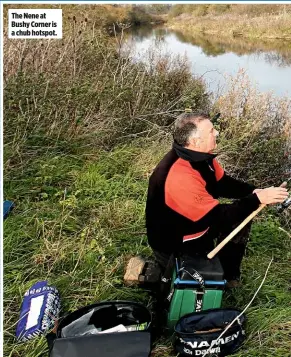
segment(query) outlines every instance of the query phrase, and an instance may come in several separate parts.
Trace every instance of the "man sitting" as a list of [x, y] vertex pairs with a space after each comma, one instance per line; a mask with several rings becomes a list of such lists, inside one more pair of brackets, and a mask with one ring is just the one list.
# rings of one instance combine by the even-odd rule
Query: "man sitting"
[[[252, 185], [233, 178], [227, 175], [217, 160], [213, 151], [216, 147], [216, 138], [218, 133], [207, 114], [183, 113], [176, 120], [173, 134], [174, 138], [173, 148], [165, 156], [157, 166], [150, 178], [149, 183], [146, 207], [146, 222], [148, 241], [160, 266], [165, 269], [171, 253], [180, 253], [190, 255], [200, 254], [204, 255], [213, 249], [215, 239], [219, 242], [224, 238], [250, 214], [259, 207], [260, 203], [271, 204], [283, 202], [288, 196], [287, 188], [277, 187], [271, 187], [264, 189], [257, 189]], [[240, 276], [240, 266], [246, 247], [250, 225], [249, 225], [239, 233], [218, 253], [225, 275], [225, 279], [229, 281], [229, 286], [236, 286]], [[232, 204], [220, 204], [217, 197], [223, 197], [236, 199]]]

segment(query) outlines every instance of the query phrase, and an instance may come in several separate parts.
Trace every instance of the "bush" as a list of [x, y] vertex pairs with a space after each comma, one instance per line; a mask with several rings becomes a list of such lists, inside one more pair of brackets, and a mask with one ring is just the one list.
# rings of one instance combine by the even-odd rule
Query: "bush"
[[184, 13], [185, 11], [185, 5], [180, 5], [180, 4], [178, 5], [173, 5], [170, 10], [169, 13], [169, 17], [171, 18], [176, 17]]
[[193, 14], [194, 16], [217, 15], [230, 14], [241, 15], [245, 15], [250, 17], [254, 17], [267, 15], [272, 14], [285, 14], [291, 12], [291, 8], [289, 5], [261, 4], [208, 4], [196, 5], [190, 4], [186, 5], [182, 5], [173, 5], [169, 13], [170, 18], [176, 17], [183, 14]]
[[131, 24], [136, 25], [147, 24], [151, 22], [152, 20], [151, 16], [140, 6], [137, 5], [132, 8], [132, 9], [128, 14], [128, 20]]
[[192, 5], [192, 14], [195, 16], [204, 16], [208, 14], [209, 12], [209, 8], [210, 10], [211, 5], [205, 4], [203, 5]]
[[21, 162], [21, 156], [23, 152], [31, 151], [30, 147], [42, 147], [46, 140], [53, 146], [63, 142], [83, 142], [83, 145], [97, 145], [101, 147], [109, 148], [119, 143], [130, 141], [136, 137], [165, 133], [179, 111], [190, 105], [197, 109], [204, 109], [210, 104], [202, 81], [193, 77], [188, 62], [183, 58], [162, 57], [157, 51], [150, 53], [146, 63], [135, 63], [130, 55], [122, 51], [121, 37], [111, 38], [98, 29], [92, 30], [92, 25], [72, 19], [71, 27], [62, 41], [52, 42], [45, 45], [40, 41], [20, 44], [23, 48], [22, 57], [16, 57], [16, 47], [8, 40], [5, 47], [5, 89], [4, 93], [5, 133], [5, 142], [14, 146], [6, 152], [13, 155], [9, 160]]
[[231, 5], [225, 4], [214, 4], [209, 6], [208, 11], [209, 14], [219, 15], [221, 14], [228, 13], [230, 8], [231, 8]]
[[285, 11], [290, 11], [291, 7], [287, 5], [263, 4], [233, 4], [231, 5], [230, 6], [230, 12], [233, 13], [240, 15], [247, 15], [253, 17], [258, 16], [262, 16], [270, 14], [277, 14], [281, 13]]
[[254, 182], [258, 186], [268, 186], [281, 183], [286, 177], [286, 172], [291, 167], [290, 156], [286, 155], [290, 147], [291, 100], [287, 98], [278, 99], [270, 93], [259, 93], [255, 87], [251, 85], [249, 79], [242, 70], [236, 78], [230, 79], [229, 88], [228, 92], [220, 97], [215, 104], [216, 110], [221, 112], [220, 126], [221, 134], [220, 138], [222, 157], [228, 171], [234, 175], [243, 179]]

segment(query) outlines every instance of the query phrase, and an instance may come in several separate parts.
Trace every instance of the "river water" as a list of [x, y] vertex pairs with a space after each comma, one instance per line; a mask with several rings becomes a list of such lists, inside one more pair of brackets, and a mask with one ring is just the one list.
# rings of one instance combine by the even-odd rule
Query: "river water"
[[147, 51], [155, 49], [157, 47], [162, 54], [173, 54], [186, 55], [191, 65], [192, 73], [198, 76], [203, 76], [209, 90], [223, 92], [226, 87], [226, 79], [227, 75], [231, 75], [235, 76], [240, 70], [244, 70], [253, 84], [257, 86], [258, 90], [262, 92], [271, 91], [276, 95], [281, 96], [291, 96], [291, 42], [279, 40], [265, 41], [260, 40], [254, 41], [250, 41], [241, 37], [231, 38], [225, 40], [218, 38], [202, 35], [191, 36], [175, 31], [164, 28], [148, 28], [142, 27], [131, 30], [127, 37], [127, 42], [133, 49], [137, 60], [145, 61]]

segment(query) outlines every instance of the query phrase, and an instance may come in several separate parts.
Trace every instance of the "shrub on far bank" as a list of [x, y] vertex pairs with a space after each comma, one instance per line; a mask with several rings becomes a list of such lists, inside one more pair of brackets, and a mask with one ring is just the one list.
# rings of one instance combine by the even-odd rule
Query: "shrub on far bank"
[[213, 15], [218, 16], [223, 14], [227, 14], [231, 16], [241, 15], [253, 17], [284, 14], [291, 13], [291, 5], [261, 4], [201, 4], [197, 5], [193, 4], [178, 4], [172, 6], [169, 12], [169, 17], [172, 18], [179, 16], [183, 14], [190, 14], [194, 16], [200, 16]]

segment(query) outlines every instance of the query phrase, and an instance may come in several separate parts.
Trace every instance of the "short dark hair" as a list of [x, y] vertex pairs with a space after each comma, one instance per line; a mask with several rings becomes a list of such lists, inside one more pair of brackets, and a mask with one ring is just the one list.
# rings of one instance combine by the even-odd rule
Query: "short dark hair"
[[210, 120], [210, 116], [206, 113], [202, 112], [190, 112], [186, 113], [183, 113], [178, 116], [174, 124], [173, 139], [174, 137], [175, 142], [184, 147], [185, 146], [189, 145], [189, 141], [192, 134], [193, 135], [197, 129], [197, 122], [208, 119]]

